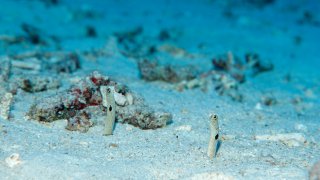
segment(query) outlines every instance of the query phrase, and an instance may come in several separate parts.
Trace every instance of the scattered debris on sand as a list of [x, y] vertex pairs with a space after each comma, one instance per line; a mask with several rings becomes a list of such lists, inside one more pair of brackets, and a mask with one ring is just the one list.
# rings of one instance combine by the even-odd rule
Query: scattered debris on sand
[[307, 143], [307, 141], [304, 135], [305, 134], [299, 133], [285, 133], [287, 134], [282, 134], [264, 135], [258, 135], [254, 137], [255, 140], [268, 141], [277, 141], [282, 143], [289, 147], [295, 147], [303, 145]]
[[24, 41], [24, 37], [22, 36], [11, 35], [5, 34], [1, 34], [0, 37], [0, 42], [2, 42], [4, 46], [8, 46], [10, 45], [22, 43]]
[[54, 47], [56, 50], [60, 45], [60, 41], [57, 36], [55, 36], [48, 34], [43, 30], [35, 25], [24, 22], [22, 22], [20, 26], [20, 30], [24, 33], [15, 35], [11, 39], [11, 41], [7, 41], [7, 42], [11, 43], [7, 45], [19, 45], [26, 46], [24, 45], [36, 47]]
[[[80, 61], [78, 55], [74, 53], [53, 52], [49, 53], [41, 52], [26, 52], [26, 53], [0, 57], [0, 102], [1, 100], [0, 109], [0, 116], [4, 119], [10, 119], [10, 111], [13, 101], [14, 97], [19, 89], [29, 93], [35, 93], [49, 90], [58, 89], [61, 85], [61, 81], [58, 77], [59, 74], [64, 73], [72, 73], [80, 68]], [[39, 75], [41, 72], [41, 76]]]
[[[214, 81], [213, 82], [214, 89], [218, 92], [219, 95], [228, 95], [232, 100], [240, 102], [243, 101], [243, 96], [238, 87], [249, 78], [254, 77], [262, 73], [270, 71], [273, 69], [273, 64], [262, 61], [256, 53], [247, 53], [244, 58], [244, 60], [234, 56], [232, 52], [226, 54], [212, 59], [213, 69], [208, 72], [200, 72], [195, 65], [176, 66], [160, 62], [157, 60], [150, 60], [146, 58], [138, 61], [138, 66], [141, 78], [147, 81], [162, 81], [173, 85], [174, 89], [181, 91], [188, 89], [200, 88], [202, 91], [206, 92], [208, 88], [208, 80]], [[276, 103], [275, 99], [267, 99], [264, 104], [272, 103], [272, 104]], [[266, 101], [271, 100], [270, 103]]]
[[[262, 73], [273, 70], [273, 64], [267, 61], [262, 61], [260, 57], [257, 53], [246, 53], [242, 59], [235, 55], [230, 51], [225, 54], [217, 56], [212, 59], [213, 70], [206, 72], [200, 72], [195, 65], [173, 65], [169, 63], [163, 63], [158, 57], [165, 54], [174, 60], [175, 59], [194, 59], [196, 55], [189, 53], [184, 49], [166, 42], [162, 42], [171, 39], [170, 31], [166, 30], [161, 31], [158, 37], [158, 44], [153, 45], [149, 43], [143, 43], [148, 40], [142, 36], [143, 28], [139, 26], [131, 30], [122, 32], [118, 32], [114, 34], [116, 38], [123, 55], [132, 57], [137, 60], [139, 71], [142, 79], [149, 81], [162, 81], [168, 83], [174, 89], [181, 91], [188, 89], [200, 88], [202, 91], [206, 92], [208, 87], [208, 80], [213, 80], [213, 84], [215, 89], [219, 95], [226, 95], [235, 101], [242, 102], [244, 98], [239, 89], [240, 84], [244, 83], [249, 78], [254, 77]], [[252, 3], [259, 3], [257, 2], [249, 2]]]
[[138, 65], [142, 79], [149, 81], [162, 81], [172, 83], [176, 83], [186, 80], [184, 81], [189, 81], [197, 77], [198, 72], [194, 66], [190, 66], [182, 67], [169, 65], [167, 64], [163, 65], [158, 62], [159, 61], [153, 60], [147, 60], [145, 59], [138, 62]]
[[261, 73], [266, 72], [273, 70], [273, 66], [274, 65], [269, 62], [265, 62], [261, 60], [258, 54], [254, 53], [247, 53], [244, 58], [244, 61], [239, 58], [234, 56], [232, 52], [230, 50], [227, 54], [213, 58], [212, 63], [214, 66], [214, 70], [226, 73], [230, 75], [233, 78], [240, 83], [241, 83], [245, 82], [246, 78], [246, 76], [255, 76]]
[[146, 39], [142, 37], [141, 38], [143, 31], [144, 31], [142, 26], [139, 26], [132, 29], [126, 31], [116, 32], [114, 34], [115, 38], [116, 36], [117, 42], [118, 44], [122, 54], [128, 57], [132, 57], [136, 58], [143, 57], [149, 55], [150, 49], [150, 47], [146, 44], [144, 42]]
[[132, 29], [125, 31], [115, 32], [114, 35], [116, 37], [118, 45], [120, 50], [123, 55], [128, 57], [132, 57], [136, 59], [141, 59], [153, 57], [158, 57], [162, 55], [171, 57], [174, 59], [195, 59], [196, 55], [189, 52], [185, 49], [179, 46], [175, 43], [171, 43], [178, 40], [182, 33], [182, 32], [176, 29], [162, 29], [157, 36], [147, 36], [144, 34], [144, 30], [142, 26], [139, 26]]
[[81, 68], [80, 61], [80, 57], [77, 53], [59, 52], [26, 52], [26, 53], [10, 56], [9, 57], [12, 62], [13, 67], [24, 70], [29, 70], [45, 72], [60, 73], [72, 73]]
[[238, 91], [239, 85], [239, 83], [228, 74], [224, 74], [220, 72], [212, 71], [212, 79], [214, 83], [215, 89], [219, 95], [225, 95], [229, 96], [232, 100], [240, 102], [242, 102], [243, 98], [243, 95]]
[[174, 89], [176, 89], [176, 90], [181, 92], [182, 91], [191, 89], [200, 88], [202, 92], [207, 92], [208, 88], [208, 82], [207, 78], [196, 78], [191, 80], [187, 81], [189, 80], [184, 80], [174, 85]]
[[273, 96], [270, 96], [266, 95], [268, 96], [263, 96], [261, 99], [261, 103], [265, 105], [266, 106], [272, 106], [277, 104], [278, 103], [277, 99]]
[[157, 49], [158, 52], [164, 52], [170, 55], [175, 58], [179, 59], [180, 58], [184, 58], [191, 59], [195, 57], [196, 56], [192, 54], [186, 51], [186, 50], [175, 45], [169, 44], [164, 44], [157, 47]]
[[57, 89], [61, 86], [61, 82], [56, 78], [55, 78], [48, 76], [49, 77], [41, 76], [31, 76], [33, 75], [25, 77], [22, 76], [14, 78], [14, 83], [15, 81], [16, 88], [19, 88], [27, 92], [33, 93], [38, 92], [44, 91], [52, 89]]
[[266, 63], [260, 59], [258, 54], [254, 53], [247, 53], [244, 58], [244, 60], [242, 60], [236, 56], [235, 57], [231, 51], [226, 54], [212, 59], [212, 63], [214, 67], [213, 71], [211, 73], [214, 81], [216, 85], [215, 88], [220, 95], [226, 94], [232, 98], [232, 100], [239, 101], [241, 102], [243, 100], [243, 96], [238, 90], [239, 85], [245, 82], [247, 78], [256, 76], [261, 73], [266, 72], [273, 70], [273, 66], [270, 62]]
[[[26, 52], [26, 53], [9, 56], [4, 56], [0, 57], [0, 80], [1, 88], [5, 90], [14, 94], [17, 92], [17, 89], [21, 89], [25, 91], [30, 93], [34, 93], [48, 90], [53, 89], [58, 89], [61, 85], [61, 81], [58, 77], [59, 74], [64, 73], [72, 73], [76, 71], [80, 68], [80, 60], [79, 56], [75, 53], [51, 52], [52, 53], [38, 52]], [[39, 76], [40, 72], [43, 75]]]

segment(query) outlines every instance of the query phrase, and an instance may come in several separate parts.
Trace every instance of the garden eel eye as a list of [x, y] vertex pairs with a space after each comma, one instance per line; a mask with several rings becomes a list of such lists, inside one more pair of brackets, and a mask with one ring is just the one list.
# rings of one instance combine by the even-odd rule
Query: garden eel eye
[[112, 111], [112, 106], [110, 106], [109, 109], [109, 111]]
[[215, 137], [215, 141], [216, 140], [219, 138], [219, 134], [218, 133]]
[[216, 119], [219, 117], [217, 115], [213, 115], [213, 118]]

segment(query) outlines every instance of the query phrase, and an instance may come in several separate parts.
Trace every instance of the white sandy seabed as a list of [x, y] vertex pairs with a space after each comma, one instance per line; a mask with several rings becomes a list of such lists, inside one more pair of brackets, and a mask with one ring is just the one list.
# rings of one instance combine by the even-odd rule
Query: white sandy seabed
[[[240, 89], [247, 100], [242, 103], [231, 101], [228, 97], [218, 96], [211, 86], [206, 94], [198, 89], [179, 92], [165, 88], [167, 84], [159, 82], [147, 83], [139, 78], [137, 67], [134, 60], [120, 55], [114, 58], [100, 59], [94, 62], [84, 60], [80, 71], [75, 76], [83, 77], [93, 70], [97, 70], [126, 84], [133, 90], [142, 94], [150, 106], [156, 109], [165, 109], [173, 114], [173, 120], [167, 127], [154, 130], [144, 130], [125, 124], [116, 124], [114, 136], [102, 136], [103, 125], [99, 124], [93, 127], [86, 133], [73, 132], [65, 130], [66, 120], [58, 121], [48, 124], [43, 124], [23, 118], [34, 97], [45, 96], [46, 92], [32, 94], [21, 91], [16, 94], [11, 112], [12, 116], [11, 121], [0, 119], [0, 179], [308, 179], [308, 172], [320, 158], [319, 99], [319, 75], [315, 69], [318, 58], [318, 50], [315, 44], [319, 42], [315, 35], [319, 28], [306, 25], [298, 26], [294, 20], [299, 18], [299, 13], [294, 13], [284, 9], [285, 5], [277, 3], [262, 10], [254, 10], [247, 12], [241, 7], [234, 7], [237, 17], [230, 19], [220, 16], [224, 3], [213, 5], [208, 1], [189, 1], [181, 3], [181, 8], [174, 9], [175, 3], [154, 3], [158, 7], [155, 11], [151, 5], [142, 8], [141, 2], [128, 4], [123, 1], [109, 1], [104, 4], [97, 2], [98, 10], [105, 8], [105, 17], [93, 22], [102, 38], [85, 39], [78, 28], [83, 22], [68, 20], [70, 9], [95, 8], [95, 3], [84, 5], [80, 0], [77, 5], [71, 3], [54, 7], [47, 7], [38, 1], [1, 1], [0, 15], [1, 33], [14, 33], [19, 31], [15, 25], [25, 21], [33, 23], [43, 29], [48, 29], [48, 33], [55, 34], [66, 39], [61, 42], [62, 48], [69, 50], [89, 49], [93, 47], [101, 47], [113, 30], [123, 30], [127, 26], [131, 27], [142, 22], [147, 32], [154, 33], [163, 27], [178, 27], [184, 32], [180, 45], [191, 52], [195, 52], [194, 48], [200, 41], [206, 41], [209, 52], [213, 55], [223, 53], [230, 50], [240, 54], [244, 52], [253, 50], [270, 59], [275, 65], [275, 70], [269, 73], [262, 74], [242, 85]], [[221, 141], [217, 157], [211, 160], [206, 155], [209, 138], [209, 113], [217, 113], [220, 120], [220, 133]], [[299, 116], [290, 100], [296, 96], [306, 98], [304, 111]], [[258, 105], [260, 98], [268, 93], [277, 98], [278, 104], [271, 106]], [[295, 35], [301, 36], [303, 40], [300, 46], [296, 47], [292, 40]], [[286, 73], [292, 73], [292, 81], [287, 83], [282, 80]], [[67, 79], [64, 86], [70, 85]], [[143, 13], [150, 13], [147, 18]], [[179, 18], [173, 19], [174, 14]], [[278, 13], [279, 17], [273, 17]]]

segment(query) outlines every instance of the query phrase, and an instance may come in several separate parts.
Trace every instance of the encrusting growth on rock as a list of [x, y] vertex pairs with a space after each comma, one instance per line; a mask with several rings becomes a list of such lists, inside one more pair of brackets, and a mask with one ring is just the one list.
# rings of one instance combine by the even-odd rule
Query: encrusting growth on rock
[[112, 135], [113, 131], [114, 124], [115, 120], [115, 108], [114, 87], [110, 86], [101, 86], [100, 89], [101, 94], [102, 98], [102, 105], [107, 108], [107, 116], [105, 122], [105, 126], [104, 135]]
[[104, 86], [114, 88], [113, 95], [114, 103], [112, 108], [115, 114], [115, 119], [121, 123], [128, 123], [143, 129], [154, 129], [163, 127], [171, 120], [172, 116], [170, 113], [155, 111], [146, 104], [143, 98], [129, 90], [129, 88], [97, 72], [93, 72], [92, 74], [79, 81], [76, 85], [69, 89], [47, 97], [36, 100], [30, 108], [27, 114], [28, 118], [44, 122], [50, 122], [61, 119], [67, 119], [68, 123], [67, 128], [69, 130], [77, 130], [83, 132], [87, 132], [94, 123], [90, 120], [97, 119], [93, 116], [102, 115], [101, 106], [104, 106], [100, 89]]
[[210, 138], [209, 142], [207, 155], [208, 155], [211, 160], [216, 155], [217, 147], [219, 136], [219, 131], [218, 116], [214, 114], [210, 115]]

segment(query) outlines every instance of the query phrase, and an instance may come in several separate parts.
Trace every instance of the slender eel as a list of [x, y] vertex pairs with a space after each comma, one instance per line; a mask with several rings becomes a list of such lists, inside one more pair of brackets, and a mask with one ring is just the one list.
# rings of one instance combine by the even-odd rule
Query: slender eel
[[102, 102], [103, 106], [107, 108], [107, 116], [105, 122], [105, 126], [104, 135], [112, 135], [113, 133], [114, 124], [115, 120], [115, 106], [114, 91], [114, 87], [112, 86], [102, 86], [101, 85], [100, 90], [102, 97]]
[[208, 155], [211, 160], [216, 155], [217, 147], [219, 136], [219, 129], [218, 116], [214, 114], [210, 115], [210, 140], [209, 142], [207, 155]]

